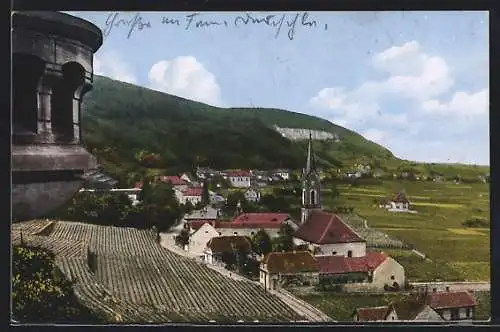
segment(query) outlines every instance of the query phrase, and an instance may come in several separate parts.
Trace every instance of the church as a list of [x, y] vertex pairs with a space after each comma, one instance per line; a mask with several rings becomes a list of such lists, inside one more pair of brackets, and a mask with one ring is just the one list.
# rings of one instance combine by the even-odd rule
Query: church
[[312, 147], [312, 139], [310, 136], [307, 155], [306, 166], [303, 171], [302, 182], [302, 200], [301, 219], [299, 227], [295, 233], [294, 243], [297, 245], [305, 245], [316, 256], [333, 256], [356, 257], [362, 257], [366, 256], [366, 241], [362, 238], [337, 215], [335, 214], [323, 211], [321, 201], [321, 182], [319, 173], [317, 169], [314, 155]]
[[390, 288], [398, 289], [405, 284], [405, 272], [403, 267], [396, 261], [384, 253], [376, 251], [367, 251], [365, 240], [337, 215], [323, 210], [321, 200], [321, 182], [319, 173], [317, 169], [312, 144], [312, 136], [309, 140], [306, 163], [302, 176], [302, 203], [300, 224], [294, 233], [294, 243], [301, 251], [287, 252], [275, 252], [267, 254], [262, 261], [260, 268], [260, 281], [266, 288], [275, 289], [293, 284], [297, 286], [323, 283], [340, 285], [344, 291], [360, 291], [381, 290]]

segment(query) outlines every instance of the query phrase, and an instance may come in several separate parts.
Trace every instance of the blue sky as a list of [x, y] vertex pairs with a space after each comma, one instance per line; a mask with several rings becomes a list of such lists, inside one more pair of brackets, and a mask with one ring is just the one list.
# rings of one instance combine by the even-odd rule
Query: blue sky
[[[458, 12], [328, 12], [248, 13], [254, 20], [276, 15], [266, 23], [252, 24], [246, 12], [200, 13], [189, 18], [192, 13], [122, 12], [68, 12], [92, 22], [105, 31], [104, 43], [94, 57], [94, 73], [217, 106], [230, 107], [273, 107], [319, 116], [352, 130], [388, 148], [398, 157], [419, 161], [471, 163], [489, 165], [489, 44], [487, 12]], [[123, 20], [139, 21], [146, 25], [135, 24], [133, 31]], [[209, 26], [195, 26], [198, 21], [218, 22]], [[174, 23], [162, 24], [163, 17]], [[284, 14], [281, 30], [276, 30]]]

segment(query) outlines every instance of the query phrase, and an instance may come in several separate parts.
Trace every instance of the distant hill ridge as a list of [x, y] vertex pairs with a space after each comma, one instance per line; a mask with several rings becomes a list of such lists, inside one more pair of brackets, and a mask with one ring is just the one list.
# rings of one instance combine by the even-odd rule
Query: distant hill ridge
[[[145, 168], [162, 169], [171, 173], [193, 170], [199, 165], [221, 169], [268, 169], [285, 167], [295, 169], [303, 168], [306, 142], [300, 139], [310, 130], [317, 139], [333, 135], [333, 139], [314, 141], [314, 147], [320, 167], [335, 168], [356, 163], [371, 163], [375, 165], [396, 167], [404, 161], [397, 158], [387, 149], [352, 131], [320, 118], [286, 110], [263, 108], [220, 108], [100, 76], [95, 75], [93, 88], [84, 99], [82, 107], [84, 144], [95, 155], [106, 170], [115, 176], [133, 177], [137, 174], [143, 174]], [[149, 154], [153, 156], [146, 165], [136, 156]]]

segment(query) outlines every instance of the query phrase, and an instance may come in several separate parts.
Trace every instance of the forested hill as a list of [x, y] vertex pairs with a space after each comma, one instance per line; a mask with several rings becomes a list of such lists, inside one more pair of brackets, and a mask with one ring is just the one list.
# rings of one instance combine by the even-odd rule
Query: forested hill
[[386, 162], [390, 160], [397, 161], [390, 151], [364, 138], [356, 133], [319, 118], [284, 110], [257, 108], [219, 108], [99, 76], [95, 76], [93, 89], [84, 97], [83, 110], [83, 128], [85, 146], [96, 155], [101, 163], [114, 173], [136, 171], [145, 166], [168, 170], [173, 172], [193, 169], [196, 165], [220, 168], [257, 168], [262, 169], [278, 167], [300, 168], [304, 165], [305, 151], [305, 141], [292, 142], [280, 135], [273, 127], [275, 125], [287, 128], [304, 128], [324, 131], [336, 134], [340, 137], [340, 141], [316, 141], [315, 146], [320, 165], [324, 167], [334, 167], [357, 160]]

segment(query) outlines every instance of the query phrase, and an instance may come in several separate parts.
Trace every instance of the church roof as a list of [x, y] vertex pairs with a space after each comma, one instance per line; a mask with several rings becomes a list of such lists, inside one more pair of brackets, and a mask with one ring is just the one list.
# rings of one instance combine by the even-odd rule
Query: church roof
[[294, 236], [305, 241], [317, 244], [330, 244], [356, 242], [366, 242], [361, 237], [342, 221], [338, 215], [331, 213], [320, 211], [314, 211], [309, 216], [305, 222], [299, 227]]

